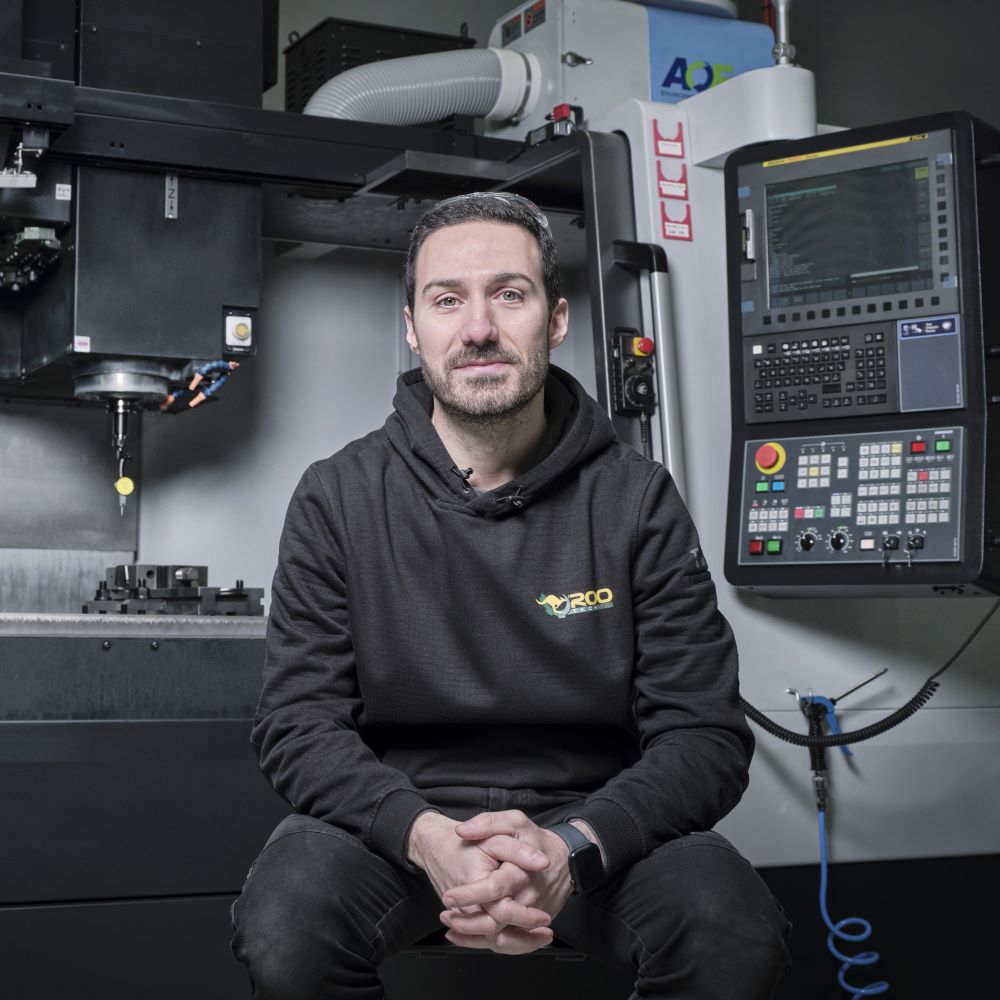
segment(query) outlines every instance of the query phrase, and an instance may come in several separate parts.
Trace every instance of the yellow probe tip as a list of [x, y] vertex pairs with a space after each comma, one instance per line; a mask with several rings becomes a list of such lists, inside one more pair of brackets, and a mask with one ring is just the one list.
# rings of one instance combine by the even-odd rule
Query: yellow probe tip
[[114, 485], [117, 493], [121, 496], [126, 497], [132, 494], [135, 488], [135, 484], [133, 480], [127, 476], [123, 476], [116, 481]]

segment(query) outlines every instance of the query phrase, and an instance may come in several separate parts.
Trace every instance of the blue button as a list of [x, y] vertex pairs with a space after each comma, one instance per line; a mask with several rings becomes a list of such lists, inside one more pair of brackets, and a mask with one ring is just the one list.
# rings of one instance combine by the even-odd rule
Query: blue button
[[785, 491], [785, 480], [774, 480], [771, 484], [771, 491], [781, 492]]

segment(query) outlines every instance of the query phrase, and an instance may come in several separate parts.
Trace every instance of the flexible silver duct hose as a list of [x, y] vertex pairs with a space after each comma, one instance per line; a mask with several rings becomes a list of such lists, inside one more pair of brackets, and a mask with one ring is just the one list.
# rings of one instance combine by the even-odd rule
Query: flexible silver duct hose
[[315, 92], [303, 109], [306, 114], [395, 125], [411, 125], [438, 121], [454, 113], [502, 120], [521, 117], [531, 110], [540, 91], [539, 66], [536, 57], [506, 50], [472, 49], [403, 57], [364, 65], [350, 69], [330, 79]]

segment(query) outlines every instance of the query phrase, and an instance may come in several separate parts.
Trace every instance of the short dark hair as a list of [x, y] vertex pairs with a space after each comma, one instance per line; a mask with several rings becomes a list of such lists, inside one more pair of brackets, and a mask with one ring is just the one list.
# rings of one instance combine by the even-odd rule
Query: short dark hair
[[535, 204], [522, 196], [507, 192], [475, 192], [454, 197], [441, 201], [425, 212], [411, 233], [405, 265], [405, 278], [407, 302], [412, 313], [415, 302], [415, 277], [417, 257], [424, 242], [433, 233], [448, 226], [474, 221], [517, 225], [524, 229], [534, 238], [540, 253], [543, 284], [550, 316], [560, 298], [561, 290], [557, 253], [548, 221], [545, 216]]

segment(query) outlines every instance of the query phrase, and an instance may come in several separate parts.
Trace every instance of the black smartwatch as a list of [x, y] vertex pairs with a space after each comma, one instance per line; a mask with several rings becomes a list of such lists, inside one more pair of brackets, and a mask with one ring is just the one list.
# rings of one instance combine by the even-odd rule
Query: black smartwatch
[[568, 822], [563, 822], [548, 828], [566, 842], [569, 849], [568, 865], [574, 893], [582, 895], [604, 882], [604, 868], [600, 848], [575, 826]]

